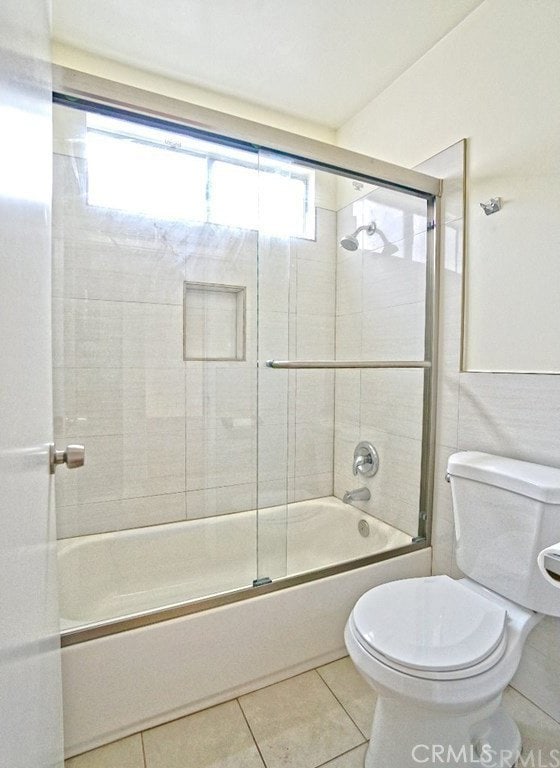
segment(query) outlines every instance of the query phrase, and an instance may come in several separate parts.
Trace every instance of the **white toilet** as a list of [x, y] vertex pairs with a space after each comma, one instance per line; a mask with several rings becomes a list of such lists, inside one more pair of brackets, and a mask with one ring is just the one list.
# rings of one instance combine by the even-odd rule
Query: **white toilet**
[[560, 616], [560, 581], [556, 572], [556, 550], [544, 557], [544, 550], [560, 541], [560, 470], [478, 452], [463, 452], [452, 455], [447, 464], [453, 499], [457, 564], [468, 577], [456, 581], [445, 576], [409, 579], [387, 583], [372, 589], [359, 598], [346, 625], [345, 640], [350, 656], [360, 673], [378, 693], [370, 742], [365, 761], [366, 768], [416, 768], [423, 765], [452, 765], [458, 768], [510, 768], [517, 760], [521, 747], [520, 731], [501, 705], [502, 693], [516, 672], [527, 635], [544, 615]]

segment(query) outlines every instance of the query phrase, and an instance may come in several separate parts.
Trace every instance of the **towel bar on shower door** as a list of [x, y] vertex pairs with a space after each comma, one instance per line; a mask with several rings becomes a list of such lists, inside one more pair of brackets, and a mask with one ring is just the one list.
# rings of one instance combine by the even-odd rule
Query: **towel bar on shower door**
[[419, 368], [424, 369], [431, 368], [431, 363], [429, 360], [417, 361], [314, 361], [295, 361], [267, 360], [266, 367], [278, 369], [347, 369], [358, 368]]

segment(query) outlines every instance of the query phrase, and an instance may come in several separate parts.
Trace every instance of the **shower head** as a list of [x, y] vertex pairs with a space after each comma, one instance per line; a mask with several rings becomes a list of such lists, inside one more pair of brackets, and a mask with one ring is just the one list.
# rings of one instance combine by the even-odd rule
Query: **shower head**
[[345, 249], [349, 251], [354, 251], [358, 249], [359, 245], [357, 238], [357, 236], [361, 231], [365, 230], [368, 236], [373, 235], [376, 231], [376, 225], [374, 221], [369, 224], [358, 227], [354, 233], [343, 236], [340, 240], [340, 245]]
[[345, 249], [349, 251], [353, 251], [357, 250], [358, 246], [358, 242], [357, 238], [353, 235], [344, 235], [340, 241], [340, 245]]

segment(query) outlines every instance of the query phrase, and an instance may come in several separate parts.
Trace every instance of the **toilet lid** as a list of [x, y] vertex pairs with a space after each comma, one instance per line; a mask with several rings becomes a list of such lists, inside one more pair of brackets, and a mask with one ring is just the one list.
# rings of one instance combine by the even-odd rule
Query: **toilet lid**
[[370, 648], [376, 656], [412, 670], [447, 671], [466, 669], [484, 660], [498, 648], [505, 635], [507, 614], [506, 610], [447, 576], [437, 576], [396, 581], [381, 585], [369, 591], [358, 600], [353, 612], [353, 623], [363, 645]]

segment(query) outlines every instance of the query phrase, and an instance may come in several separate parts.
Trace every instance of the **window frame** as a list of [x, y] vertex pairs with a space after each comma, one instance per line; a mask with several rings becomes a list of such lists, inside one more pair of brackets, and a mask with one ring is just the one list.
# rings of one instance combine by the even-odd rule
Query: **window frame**
[[[306, 170], [289, 161], [284, 163], [280, 162], [276, 159], [267, 163], [258, 150], [254, 150], [255, 160], [252, 164], [248, 159], [236, 158], [226, 152], [219, 152], [220, 142], [207, 141], [216, 146], [216, 151], [199, 150], [195, 148], [180, 146], [180, 140], [175, 144], [170, 140], [158, 141], [133, 132], [128, 133], [114, 131], [98, 126], [92, 126], [86, 123], [86, 147], [89, 134], [101, 135], [116, 141], [122, 140], [134, 142], [145, 146], [205, 159], [206, 163], [206, 183], [204, 193], [206, 215], [203, 223], [234, 227], [231, 223], [225, 224], [212, 218], [212, 191], [211, 176], [213, 163], [220, 162], [239, 167], [244, 167], [259, 173], [275, 174], [278, 169], [285, 168], [290, 179], [304, 184], [304, 209], [302, 217], [302, 229], [296, 232], [281, 232], [285, 236], [314, 241], [316, 237], [315, 216], [315, 182], [313, 170]], [[89, 202], [89, 164], [88, 167], [88, 184], [86, 202], [93, 207], [113, 207]], [[180, 220], [175, 216], [171, 216], [169, 220]], [[249, 149], [239, 150], [249, 154]], [[257, 229], [245, 227], [238, 226], [242, 229]], [[127, 211], [126, 207], [117, 210]], [[185, 216], [184, 221], [192, 220]], [[266, 232], [274, 236], [274, 232]], [[298, 168], [294, 173], [293, 167]]]

